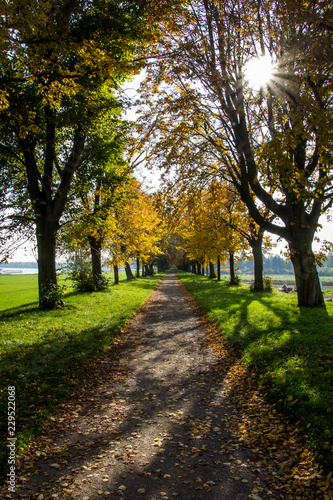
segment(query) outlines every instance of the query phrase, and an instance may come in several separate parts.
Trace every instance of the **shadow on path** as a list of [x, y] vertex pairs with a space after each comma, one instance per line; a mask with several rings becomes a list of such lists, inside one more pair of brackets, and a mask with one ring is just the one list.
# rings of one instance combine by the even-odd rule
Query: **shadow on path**
[[23, 459], [20, 467], [17, 492], [7, 498], [49, 498], [93, 500], [106, 498], [155, 500], [164, 498], [233, 500], [283, 498], [265, 492], [264, 480], [268, 470], [257, 468], [255, 452], [245, 447], [229, 425], [229, 418], [237, 419], [237, 412], [228, 389], [228, 374], [233, 362], [232, 358], [218, 356], [208, 343], [195, 309], [190, 303], [174, 272], [165, 277], [138, 314], [132, 318], [118, 339], [87, 371], [81, 385], [45, 427], [41, 436]]

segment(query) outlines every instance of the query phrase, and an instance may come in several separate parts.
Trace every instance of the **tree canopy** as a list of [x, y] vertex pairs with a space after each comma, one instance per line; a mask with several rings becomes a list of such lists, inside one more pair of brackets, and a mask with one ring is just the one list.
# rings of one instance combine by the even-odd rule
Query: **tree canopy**
[[[152, 147], [149, 158], [163, 166], [172, 164], [184, 179], [188, 174], [193, 177], [221, 175], [234, 185], [252, 217], [260, 227], [281, 237], [287, 241], [296, 276], [299, 306], [311, 306], [323, 303], [312, 244], [320, 215], [332, 207], [332, 62], [332, 9], [329, 1], [315, 2], [273, 1], [268, 2], [199, 0], [189, 2], [178, 22], [179, 31], [171, 37], [166, 31], [160, 41], [160, 52], [169, 51], [169, 59], [158, 59], [150, 66], [142, 98], [146, 111], [139, 131]], [[274, 67], [274, 73], [267, 85], [255, 91], [245, 79], [246, 65], [250, 59], [268, 55]]]
[[[143, 2], [127, 1], [123, 2], [96, 0], [91, 1], [27, 2], [23, 0], [2, 1], [0, 52], [0, 152], [3, 170], [12, 183], [8, 185], [8, 197], [16, 196], [16, 204], [12, 203], [13, 209], [21, 221], [32, 223], [36, 231], [38, 255], [40, 300], [43, 298], [43, 288], [49, 282], [56, 283], [55, 258], [55, 243], [60, 219], [64, 211], [75, 173], [85, 168], [81, 158], [89, 131], [93, 123], [112, 108], [121, 106], [118, 93], [122, 82], [138, 72], [144, 61], [147, 46], [155, 41], [159, 30], [158, 21], [160, 16], [178, 3], [169, 1]], [[19, 205], [19, 196], [26, 201], [23, 205]]]

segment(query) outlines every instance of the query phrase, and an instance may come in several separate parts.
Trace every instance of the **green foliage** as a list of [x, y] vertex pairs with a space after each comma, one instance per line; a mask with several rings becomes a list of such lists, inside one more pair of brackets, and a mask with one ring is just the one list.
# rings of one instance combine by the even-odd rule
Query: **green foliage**
[[104, 275], [95, 275], [90, 271], [82, 269], [82, 270], [73, 270], [70, 276], [73, 283], [73, 287], [76, 291], [81, 292], [93, 292], [104, 291], [108, 289], [110, 285], [110, 280]]
[[271, 277], [269, 276], [263, 276], [263, 283], [264, 291], [271, 292], [273, 291], [273, 281]]
[[234, 278], [228, 282], [228, 285], [231, 286], [239, 286], [241, 284], [242, 278], [239, 274], [235, 274]]
[[[267, 389], [269, 399], [293, 420], [301, 422], [308, 436], [309, 444], [331, 469], [333, 464], [333, 302], [326, 302], [326, 308], [307, 309], [297, 307], [297, 298], [295, 294], [283, 294], [274, 289], [271, 294], [263, 293], [252, 294], [246, 286], [234, 288], [228, 286], [226, 281], [217, 282], [198, 276], [182, 273], [180, 277], [188, 290], [200, 304], [211, 320], [219, 325], [221, 332], [231, 347], [238, 351], [246, 364], [253, 365]], [[333, 290], [328, 289], [325, 293], [328, 297]]]
[[52, 280], [48, 280], [41, 286], [41, 290], [40, 307], [47, 309], [51, 309], [58, 306], [62, 307], [65, 305], [63, 300], [64, 294], [66, 287], [65, 285], [60, 285], [51, 281]]
[[271, 277], [267, 276], [263, 276], [263, 287], [253, 284], [250, 287], [250, 291], [253, 292], [263, 292], [261, 291], [271, 292], [273, 289], [273, 280]]
[[[0, 314], [0, 378], [2, 386], [0, 392], [0, 414], [5, 415], [7, 411], [7, 386], [15, 386], [19, 405], [17, 417], [17, 431], [18, 439], [16, 448], [18, 452], [28, 444], [30, 438], [38, 433], [43, 422], [74, 388], [87, 365], [104, 349], [111, 344], [130, 317], [136, 312], [159, 282], [162, 274], [129, 282], [125, 280], [110, 292], [85, 294], [80, 294], [71, 292], [66, 294], [66, 308], [50, 310], [38, 310], [37, 293], [37, 276], [0, 276], [0, 290], [6, 289], [6, 293], [12, 292], [12, 306]], [[7, 422], [3, 417], [0, 421], [0, 470], [5, 474], [5, 464], [7, 460]]]

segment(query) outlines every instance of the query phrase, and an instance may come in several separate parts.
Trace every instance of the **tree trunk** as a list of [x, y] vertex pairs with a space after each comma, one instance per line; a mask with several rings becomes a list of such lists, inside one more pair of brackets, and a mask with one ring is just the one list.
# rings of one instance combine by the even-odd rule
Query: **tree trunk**
[[191, 272], [194, 274], [196, 274], [196, 265], [194, 261], [192, 261], [191, 264]]
[[141, 258], [137, 257], [136, 262], [136, 277], [139, 278], [140, 276], [140, 259]]
[[95, 278], [99, 278], [102, 274], [102, 273], [101, 250], [102, 246], [101, 240], [98, 238], [90, 237], [89, 240], [90, 248], [92, 263], [92, 269], [93, 277]]
[[235, 253], [231, 252], [229, 254], [229, 258], [230, 276], [230, 284], [233, 285], [236, 283], [235, 277], [234, 260], [234, 254]]
[[197, 270], [197, 274], [200, 275], [201, 273], [201, 266], [197, 260], [196, 262]]
[[148, 271], [150, 276], [154, 275], [154, 271], [153, 264], [149, 264]]
[[217, 280], [220, 281], [221, 279], [221, 266], [220, 257], [218, 257], [217, 260]]
[[209, 278], [213, 279], [216, 278], [216, 272], [215, 274], [214, 264], [211, 262], [209, 262]]
[[300, 231], [294, 231], [293, 240], [289, 242], [289, 247], [291, 259], [294, 269], [298, 299], [298, 307], [311, 307], [325, 304], [324, 303], [324, 299], [316, 266], [315, 259], [312, 249], [312, 242], [311, 233], [306, 239], [306, 235]]
[[126, 262], [125, 265], [125, 270], [127, 278], [127, 280], [131, 280], [135, 279], [134, 275], [133, 275], [132, 271], [128, 262]]
[[38, 257], [38, 276], [39, 298], [39, 306], [43, 308], [50, 309], [56, 308], [57, 300], [45, 292], [53, 285], [51, 284], [57, 285], [56, 264], [56, 237], [58, 226], [58, 222], [50, 221], [44, 217], [43, 218], [37, 219], [36, 226], [37, 247]]
[[256, 238], [252, 238], [250, 242], [251, 247], [254, 260], [254, 291], [263, 291], [263, 258], [262, 249], [263, 233], [259, 233]]
[[115, 284], [116, 286], [119, 282], [119, 269], [117, 264], [116, 264], [112, 267], [114, 267], [114, 278]]

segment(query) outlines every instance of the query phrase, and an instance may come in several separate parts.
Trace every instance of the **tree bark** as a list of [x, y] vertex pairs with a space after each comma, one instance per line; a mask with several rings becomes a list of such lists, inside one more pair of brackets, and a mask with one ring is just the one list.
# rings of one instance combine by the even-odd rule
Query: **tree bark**
[[312, 250], [312, 235], [310, 234], [306, 235], [306, 231], [295, 230], [293, 236], [292, 241], [289, 242], [289, 247], [291, 259], [294, 269], [296, 285], [298, 297], [298, 307], [312, 307], [320, 305], [324, 305], [324, 299], [316, 266], [314, 254]]
[[102, 243], [100, 239], [98, 238], [90, 237], [89, 240], [90, 248], [92, 263], [92, 269], [93, 277], [96, 278], [100, 277], [102, 274], [102, 268], [101, 255]]
[[256, 238], [252, 238], [249, 242], [251, 247], [254, 260], [254, 291], [263, 291], [264, 287], [263, 286], [263, 257], [262, 250], [263, 232], [259, 232]]
[[221, 279], [221, 266], [220, 257], [218, 257], [217, 260], [217, 281], [220, 281]]
[[191, 264], [191, 270], [192, 274], [196, 274], [196, 266], [195, 261], [192, 261]]
[[45, 288], [47, 288], [48, 284], [57, 284], [56, 265], [56, 236], [58, 228], [58, 223], [54, 221], [50, 221], [45, 217], [41, 217], [37, 219], [36, 225], [37, 249], [38, 255], [38, 276], [39, 298], [39, 306], [43, 308], [51, 309], [56, 307], [57, 303], [56, 299], [48, 299], [45, 293]]
[[42, 287], [50, 282], [57, 284], [55, 258], [56, 236], [59, 226], [59, 222], [64, 210], [74, 174], [78, 166], [84, 146], [86, 134], [80, 125], [75, 132], [71, 152], [65, 166], [60, 173], [61, 180], [53, 193], [52, 186], [52, 181], [55, 159], [55, 142], [56, 132], [53, 114], [47, 105], [45, 111], [47, 139], [43, 175], [40, 173], [36, 158], [36, 141], [28, 136], [19, 142], [24, 155], [28, 191], [30, 200], [33, 206], [36, 220], [36, 228], [38, 264], [39, 303], [41, 307], [51, 308], [56, 306], [56, 300], [46, 300]]
[[216, 272], [215, 274], [214, 264], [211, 262], [209, 262], [209, 278], [213, 279], [216, 278]]
[[114, 277], [115, 285], [119, 284], [119, 269], [117, 264], [116, 264], [112, 267], [114, 267]]
[[230, 284], [232, 285], [236, 283], [235, 276], [234, 259], [234, 254], [235, 253], [231, 252], [229, 254], [229, 258], [230, 276]]
[[125, 269], [127, 280], [131, 280], [135, 279], [134, 275], [133, 275], [132, 271], [128, 262], [126, 262], [125, 265]]
[[140, 259], [141, 258], [137, 257], [136, 262], [136, 277], [139, 278], [140, 276]]

